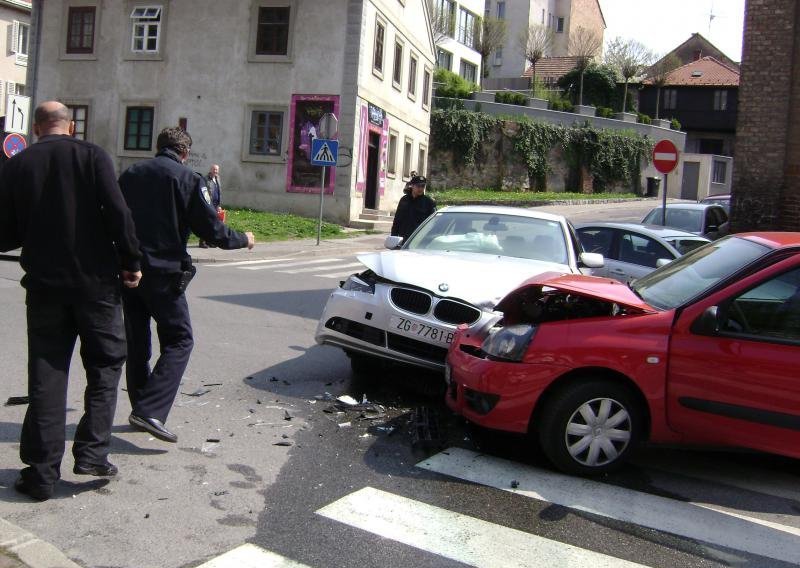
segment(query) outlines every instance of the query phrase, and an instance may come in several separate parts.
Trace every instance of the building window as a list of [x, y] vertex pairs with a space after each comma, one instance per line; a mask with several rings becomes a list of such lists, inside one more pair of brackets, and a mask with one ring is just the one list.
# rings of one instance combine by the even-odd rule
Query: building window
[[452, 70], [452, 53], [449, 52], [442, 49], [437, 49], [437, 67], [448, 70], [448, 71]]
[[394, 49], [394, 57], [392, 78], [393, 86], [400, 90], [401, 87], [403, 54], [404, 46], [402, 42], [396, 41]]
[[68, 27], [66, 53], [75, 54], [84, 54], [93, 52], [93, 48], [95, 25], [96, 7], [70, 7], [68, 11]]
[[411, 166], [412, 140], [406, 137], [404, 145], [403, 166], [403, 178], [410, 178]]
[[408, 92], [408, 96], [413, 99], [415, 99], [417, 90], [417, 75], [418, 59], [415, 54], [411, 53], [410, 56], [409, 63]]
[[677, 89], [663, 89], [663, 110], [675, 110], [677, 107]]
[[503, 55], [503, 51], [502, 47], [499, 47], [495, 49], [494, 56], [494, 65], [497, 66], [502, 65]]
[[436, 20], [434, 23], [434, 31], [445, 35], [449, 37], [454, 37], [455, 31], [455, 2], [452, 0], [436, 0], [436, 6], [435, 13]]
[[505, 1], [498, 1], [497, 4], [497, 18], [500, 19], [505, 19]]
[[563, 33], [564, 31], [564, 18], [562, 17], [558, 17], [557, 20], [556, 29], [556, 33]]
[[252, 112], [251, 119], [249, 149], [249, 153], [253, 155], [281, 155], [281, 150], [283, 115], [282, 112], [256, 110]]
[[545, 9], [542, 9], [541, 18], [541, 25], [544, 25], [545, 23]]
[[723, 111], [727, 110], [727, 90], [715, 90], [714, 95], [714, 111]]
[[126, 107], [126, 114], [124, 140], [124, 150], [143, 150], [147, 151], [151, 150], [153, 126], [154, 111], [153, 107]]
[[373, 62], [373, 68], [381, 77], [383, 73], [384, 50], [385, 38], [385, 25], [376, 19], [375, 40]]
[[88, 120], [88, 106], [84, 105], [67, 105], [71, 112], [72, 120], [75, 124], [73, 136], [74, 137], [81, 140], [86, 140]]
[[14, 20], [10, 28], [11, 38], [9, 45], [11, 53], [15, 55], [15, 63], [22, 65], [27, 65], [27, 61], [29, 48], [29, 24]]
[[392, 175], [396, 174], [397, 147], [398, 141], [398, 135], [395, 131], [390, 131], [389, 136], [388, 145], [387, 168], [387, 173]]
[[268, 7], [258, 7], [258, 14], [255, 55], [288, 55], [288, 49], [290, 22], [290, 6]]
[[717, 183], [722, 184], [726, 183], [726, 174], [727, 166], [726, 162], [722, 161], [717, 161], [713, 161], [712, 178], [712, 183]]
[[135, 7], [131, 13], [130, 17], [133, 21], [132, 36], [132, 51], [138, 53], [157, 53], [159, 48], [159, 41], [162, 6], [143, 6], [141, 7]]
[[431, 81], [432, 76], [431, 71], [427, 68], [425, 68], [423, 74], [423, 84], [422, 105], [425, 109], [430, 107]]
[[477, 83], [477, 66], [464, 60], [461, 60], [460, 67], [460, 73], [461, 77], [468, 81], [472, 83]]
[[426, 149], [424, 146], [420, 145], [418, 150], [417, 171], [419, 175], [423, 175], [426, 170]]
[[473, 49], [476, 36], [476, 24], [477, 20], [474, 14], [462, 8], [459, 11], [457, 39], [459, 42]]

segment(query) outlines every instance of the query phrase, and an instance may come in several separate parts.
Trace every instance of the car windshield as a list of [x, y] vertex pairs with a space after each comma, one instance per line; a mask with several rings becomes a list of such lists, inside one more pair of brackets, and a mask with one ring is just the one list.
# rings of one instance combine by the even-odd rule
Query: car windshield
[[410, 250], [445, 250], [489, 254], [567, 264], [568, 258], [565, 234], [560, 222], [552, 220], [487, 212], [441, 212], [429, 218], [409, 240], [403, 248]]
[[734, 237], [727, 237], [709, 244], [690, 253], [653, 272], [638, 279], [631, 285], [632, 289], [651, 306], [662, 309], [672, 309], [685, 304], [689, 300], [710, 289], [718, 283], [769, 252], [771, 248], [745, 239]]
[[666, 239], [671, 245], [683, 255], [704, 245], [709, 242], [707, 239], [697, 238], [671, 237]]
[[[668, 226], [690, 232], [694, 232], [698, 233], [702, 232], [702, 225], [704, 210], [700, 209], [689, 209], [673, 208], [667, 207], [666, 224]], [[656, 208], [650, 211], [643, 221], [644, 224], [662, 225], [662, 208]]]

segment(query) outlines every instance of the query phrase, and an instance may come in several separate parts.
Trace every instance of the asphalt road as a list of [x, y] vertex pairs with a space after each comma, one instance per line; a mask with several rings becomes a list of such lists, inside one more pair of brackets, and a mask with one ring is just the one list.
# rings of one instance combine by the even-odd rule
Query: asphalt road
[[[167, 424], [181, 437], [177, 445], [164, 444], [128, 427], [129, 403], [121, 390], [111, 455], [121, 474], [110, 481], [74, 477], [68, 443], [61, 486], [54, 500], [34, 505], [10, 489], [18, 469], [18, 439], [24, 406], [4, 406], [1, 426], [0, 515], [58, 547], [81, 566], [96, 567], [270, 566], [352, 567], [375, 566], [625, 566], [682, 567], [711, 566], [780, 567], [800, 564], [800, 466], [797, 461], [742, 453], [644, 447], [633, 463], [617, 474], [591, 482], [552, 472], [524, 438], [472, 430], [445, 411], [435, 390], [436, 377], [409, 369], [386, 369], [355, 378], [341, 350], [315, 345], [312, 337], [326, 298], [340, 277], [356, 270], [353, 253], [312, 257], [288, 256], [268, 262], [202, 265], [188, 292], [195, 331], [195, 347], [181, 392]], [[5, 378], [0, 396], [25, 394], [24, 292], [18, 286], [19, 266], [4, 261], [0, 265], [0, 309], [3, 313], [0, 358]], [[597, 207], [546, 208], [578, 220], [638, 220], [654, 202]], [[73, 362], [69, 392], [68, 435], [74, 432], [82, 402], [82, 371], [78, 357]], [[358, 409], [339, 408], [330, 398], [346, 394], [369, 403]]]

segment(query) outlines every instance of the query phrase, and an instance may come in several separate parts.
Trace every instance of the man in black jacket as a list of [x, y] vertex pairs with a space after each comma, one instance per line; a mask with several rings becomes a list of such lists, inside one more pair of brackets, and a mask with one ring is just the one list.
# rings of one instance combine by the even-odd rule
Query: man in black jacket
[[73, 448], [75, 474], [113, 476], [118, 469], [107, 461], [119, 379], [126, 356], [126, 348], [120, 298], [120, 282], [132, 289], [139, 283], [139, 247], [131, 215], [120, 193], [110, 156], [98, 146], [71, 137], [74, 127], [67, 108], [59, 102], [47, 101], [35, 108], [34, 129], [38, 142], [6, 162], [0, 175], [0, 252], [22, 247], [20, 262], [25, 274], [21, 282], [26, 290], [28, 341], [28, 407], [21, 431], [20, 458], [26, 465], [14, 488], [40, 501], [51, 498], [55, 482], [59, 479], [65, 444], [67, 380], [70, 362], [77, 336], [81, 341], [81, 355], [87, 377], [83, 415], [76, 429]]
[[408, 184], [410, 191], [403, 196], [398, 203], [390, 235], [397, 236], [402, 236], [405, 241], [427, 217], [435, 212], [435, 202], [424, 193], [427, 181], [424, 176], [414, 175], [410, 180]]
[[[121, 175], [119, 183], [135, 221], [142, 254], [142, 281], [138, 289], [126, 291], [123, 298], [129, 357], [126, 369], [128, 393], [132, 408], [129, 424], [164, 441], [177, 442], [177, 436], [165, 427], [165, 423], [174, 401], [193, 346], [193, 336], [188, 307], [184, 291], [195, 271], [185, 247], [191, 231], [202, 239], [223, 249], [252, 248], [255, 244], [253, 234], [234, 231], [220, 221], [210, 199], [204, 178], [183, 165], [188, 156], [192, 141], [188, 133], [177, 127], [163, 129], [157, 139], [157, 153], [154, 158], [131, 166]], [[151, 352], [150, 319], [156, 320], [160, 347], [160, 356], [152, 370], [149, 363]]]

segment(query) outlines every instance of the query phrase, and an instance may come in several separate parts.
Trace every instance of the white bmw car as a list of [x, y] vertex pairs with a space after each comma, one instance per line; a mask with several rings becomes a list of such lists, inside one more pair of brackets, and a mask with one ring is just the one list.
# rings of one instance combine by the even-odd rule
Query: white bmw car
[[[354, 371], [362, 369], [364, 364], [382, 359], [443, 371], [445, 358], [457, 326], [465, 324], [477, 331], [497, 318], [492, 311], [497, 302], [527, 279], [543, 273], [579, 273], [603, 266], [603, 255], [584, 252], [573, 228], [564, 217], [520, 208], [488, 206], [454, 206], [444, 208], [431, 215], [399, 249], [359, 255], [358, 259], [367, 269], [351, 276], [331, 293], [317, 328], [316, 342], [341, 347], [350, 356]], [[387, 237], [387, 248], [393, 248], [401, 242], [400, 237]]]

